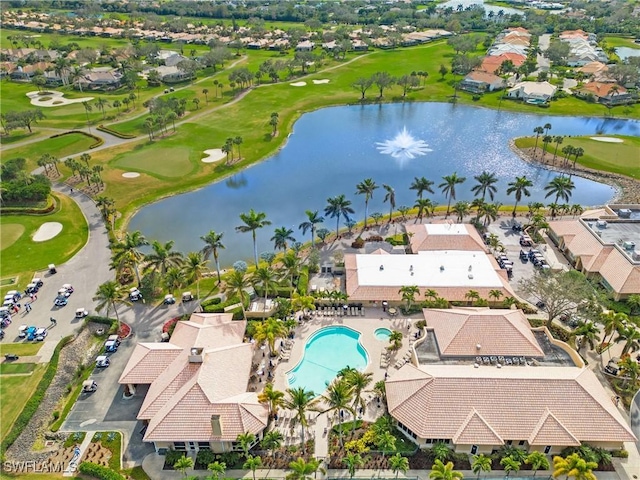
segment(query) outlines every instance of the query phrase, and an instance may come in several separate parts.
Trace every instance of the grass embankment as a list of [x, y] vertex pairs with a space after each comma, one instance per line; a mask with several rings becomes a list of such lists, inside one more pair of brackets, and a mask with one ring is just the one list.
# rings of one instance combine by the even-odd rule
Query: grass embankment
[[[33, 277], [33, 272], [46, 268], [49, 263], [60, 264], [65, 262], [84, 246], [88, 238], [88, 228], [87, 221], [76, 203], [66, 196], [57, 194], [56, 198], [59, 205], [53, 213], [46, 215], [6, 215], [0, 216], [0, 229], [3, 233], [2, 241], [5, 239], [5, 227], [10, 231], [13, 242], [3, 243], [0, 248], [0, 274], [2, 278], [19, 276], [18, 284], [3, 285], [0, 290], [4, 296], [4, 291], [15, 290], [22, 291]], [[44, 222], [60, 222], [63, 227], [61, 233], [49, 240], [41, 242], [33, 242], [32, 237]]]
[[15, 354], [22, 357], [25, 356], [36, 356], [43, 344], [40, 342], [34, 342], [32, 343], [0, 343], [0, 356], [3, 356], [8, 353]]
[[46, 369], [46, 365], [37, 365], [31, 375], [0, 375], [0, 415], [3, 419], [0, 423], [0, 439], [4, 439], [7, 434], [10, 430], [18, 416], [24, 407], [26, 399], [30, 398], [41, 379]]
[[611, 47], [625, 47], [637, 49], [640, 49], [640, 44], [635, 43], [633, 37], [610, 36], [606, 36], [605, 39], [607, 45]]
[[[1, 152], [4, 159], [19, 158], [24, 158], [27, 160], [26, 167], [26, 171], [31, 171], [37, 168], [37, 160], [46, 153], [52, 154], [60, 159], [64, 157], [88, 150], [90, 146], [96, 143], [95, 139], [81, 133], [71, 133], [57, 137], [44, 139], [40, 141], [22, 146], [12, 147], [7, 147]], [[58, 168], [61, 168], [59, 163]]]
[[[565, 138], [558, 150], [558, 157], [555, 163], [559, 165], [565, 156], [561, 153], [562, 148], [567, 145], [584, 149], [584, 156], [578, 158], [577, 164], [592, 169], [615, 173], [627, 176], [640, 181], [640, 165], [638, 154], [640, 150], [640, 137], [608, 135], [606, 136], [622, 139], [624, 143], [614, 143], [598, 141], [588, 137], [573, 137]], [[533, 148], [535, 144], [535, 137], [518, 138], [515, 143], [518, 148]], [[549, 144], [546, 149], [547, 154], [553, 155], [555, 148], [555, 144]], [[537, 149], [542, 149], [544, 144], [539, 140]], [[570, 165], [573, 165], [573, 156], [570, 160]]]

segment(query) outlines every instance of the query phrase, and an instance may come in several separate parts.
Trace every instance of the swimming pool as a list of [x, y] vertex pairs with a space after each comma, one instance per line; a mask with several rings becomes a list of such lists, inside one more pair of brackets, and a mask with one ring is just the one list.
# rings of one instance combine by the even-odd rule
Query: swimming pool
[[374, 337], [378, 340], [384, 342], [388, 341], [389, 339], [392, 331], [387, 328], [379, 328], [374, 331]]
[[316, 395], [320, 395], [343, 368], [348, 367], [364, 370], [368, 363], [368, 354], [360, 342], [360, 333], [350, 328], [342, 326], [333, 326], [319, 329], [307, 339], [302, 359], [294, 368], [287, 373], [287, 378], [290, 389], [302, 387], [306, 390], [313, 391]]

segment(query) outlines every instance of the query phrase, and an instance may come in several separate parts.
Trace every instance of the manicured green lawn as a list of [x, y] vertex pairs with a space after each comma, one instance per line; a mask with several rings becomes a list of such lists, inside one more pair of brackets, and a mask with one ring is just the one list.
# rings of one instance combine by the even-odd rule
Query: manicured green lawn
[[[0, 229], [6, 224], [24, 226], [24, 231], [18, 240], [7, 248], [3, 248], [0, 252], [0, 276], [4, 277], [46, 268], [49, 263], [59, 264], [63, 263], [73, 256], [86, 243], [88, 236], [88, 228], [86, 220], [78, 206], [66, 196], [58, 195], [59, 206], [57, 210], [47, 215], [4, 215], [0, 217]], [[52, 239], [42, 242], [35, 242], [31, 239], [40, 226], [46, 222], [60, 222], [63, 226], [62, 232]]]
[[36, 356], [42, 346], [42, 342], [30, 342], [28, 343], [0, 343], [0, 356], [4, 356], [4, 354], [9, 353], [15, 354], [19, 356]]
[[[44, 153], [49, 153], [60, 159], [64, 157], [88, 150], [90, 146], [97, 142], [96, 140], [81, 133], [74, 133], [47, 139], [34, 143], [19, 147], [15, 147], [3, 150], [2, 155], [5, 159], [16, 158], [25, 158], [27, 161], [27, 170], [30, 171], [37, 168], [37, 161]], [[59, 163], [58, 168], [61, 168]]]
[[[561, 151], [564, 146], [569, 145], [578, 148], [584, 148], [584, 156], [578, 158], [577, 163], [586, 167], [625, 175], [640, 180], [640, 165], [638, 152], [640, 151], [640, 138], [629, 136], [606, 135], [622, 139], [624, 143], [610, 143], [593, 140], [589, 137], [573, 137], [565, 139], [564, 143], [559, 146], [558, 157], [563, 158]], [[521, 148], [532, 148], [535, 144], [535, 137], [528, 137], [516, 139], [516, 145]], [[555, 147], [553, 143], [546, 148], [547, 152], [553, 154]], [[543, 148], [542, 144], [539, 140], [537, 148]]]
[[[126, 170], [132, 170], [145, 172], [154, 175], [164, 177], [182, 177], [191, 172], [194, 168], [192, 161], [190, 159], [190, 154], [197, 156], [197, 152], [193, 152], [191, 148], [178, 146], [170, 148], [163, 148], [163, 142], [156, 142], [149, 147], [136, 150], [129, 155], [124, 156], [113, 163], [113, 165]], [[200, 159], [204, 156], [200, 154]]]
[[4, 224], [0, 233], [0, 250], [7, 248], [17, 241], [20, 236], [21, 236], [25, 229], [24, 225], [18, 224]]
[[0, 438], [4, 438], [11, 428], [15, 420], [22, 410], [26, 401], [32, 394], [43, 375], [47, 365], [38, 365], [34, 370], [32, 374], [27, 376], [7, 375], [0, 376], [0, 415], [3, 419], [0, 423]]
[[27, 374], [33, 372], [37, 364], [31, 363], [12, 363], [4, 362], [0, 364], [0, 375], [4, 375]]
[[636, 49], [640, 49], [640, 45], [634, 42], [632, 37], [605, 36], [605, 39], [608, 46], [614, 47], [618, 47], [622, 46]]
[[4, 135], [0, 137], [0, 145], [7, 146], [12, 144], [29, 140], [34, 140], [46, 134], [46, 132], [41, 130], [37, 129], [30, 133], [28, 131], [20, 131], [17, 133], [12, 133], [9, 135]]

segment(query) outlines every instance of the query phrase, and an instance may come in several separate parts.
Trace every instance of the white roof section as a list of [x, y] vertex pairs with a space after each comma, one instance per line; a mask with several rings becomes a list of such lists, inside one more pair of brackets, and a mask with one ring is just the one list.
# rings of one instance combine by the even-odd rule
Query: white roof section
[[436, 223], [435, 223], [430, 224], [424, 224], [425, 229], [429, 235], [470, 235], [465, 225], [463, 224]]
[[489, 287], [502, 288], [504, 284], [490, 261], [488, 256], [482, 252], [452, 250], [444, 251], [421, 251], [416, 255], [378, 255], [356, 254], [356, 261], [358, 281], [359, 286], [387, 286], [400, 287], [406, 285], [417, 285], [423, 287]]

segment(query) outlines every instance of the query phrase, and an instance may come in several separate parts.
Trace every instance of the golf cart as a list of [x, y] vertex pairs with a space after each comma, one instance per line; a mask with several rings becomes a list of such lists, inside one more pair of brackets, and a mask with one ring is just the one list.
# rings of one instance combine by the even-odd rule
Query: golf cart
[[68, 301], [66, 297], [62, 296], [57, 296], [54, 302], [54, 306], [59, 307], [63, 307], [67, 305]]
[[31, 283], [27, 285], [25, 292], [28, 294], [34, 294], [38, 292], [39, 288], [36, 283]]
[[33, 326], [31, 326], [27, 328], [25, 332], [26, 339], [29, 341], [31, 341], [35, 340], [37, 329], [38, 331], [37, 327]]
[[10, 290], [12, 291], [8, 291], [6, 295], [12, 295], [15, 301], [19, 300], [22, 296], [17, 290]]
[[48, 266], [48, 270], [50, 274], [56, 274], [57, 272], [57, 270], [55, 264], [49, 264]]
[[21, 338], [26, 338], [27, 334], [26, 331], [27, 333], [28, 326], [26, 325], [20, 325], [18, 329], [18, 337]]
[[46, 328], [38, 328], [36, 331], [35, 336], [35, 340], [38, 341], [44, 341], [48, 333]]
[[82, 383], [82, 393], [91, 393], [96, 391], [98, 386], [96, 382], [91, 380], [87, 380]]
[[109, 340], [105, 342], [105, 352], [110, 353], [114, 353], [116, 352], [118, 348], [118, 343], [115, 341]]
[[72, 285], [68, 284], [65, 284], [61, 287], [64, 289], [69, 293], [69, 295], [73, 293], [74, 291], [74, 289]]
[[117, 334], [109, 335], [109, 336], [106, 341], [111, 341], [116, 343], [119, 346], [121, 342], [120, 343], [119, 337]]
[[75, 313], [75, 318], [76, 318], [80, 319], [85, 317], [88, 316], [89, 312], [86, 309], [82, 308], [78, 308]]
[[41, 278], [37, 277], [36, 277], [32, 279], [31, 283], [36, 284], [37, 287], [40, 288], [43, 286], [43, 282]]
[[110, 362], [108, 357], [104, 355], [101, 355], [96, 358], [96, 367], [101, 368], [105, 368], [109, 366]]
[[16, 302], [16, 298], [12, 295], [8, 294], [6, 295], [5, 296], [3, 301], [6, 305], [6, 303], [11, 302], [11, 304], [17, 303]]
[[182, 302], [184, 303], [193, 300], [193, 296], [191, 292], [189, 290], [188, 292], [184, 292], [182, 295]]
[[63, 287], [58, 290], [58, 296], [68, 298], [71, 294], [73, 292], [71, 292], [64, 287]]
[[142, 295], [140, 291], [135, 287], [132, 287], [129, 291], [129, 297], [131, 301], [137, 301], [141, 299], [142, 299]]
[[163, 302], [164, 305], [172, 305], [176, 303], [176, 300], [174, 296], [170, 294], [166, 294], [168, 295], [165, 295]]

